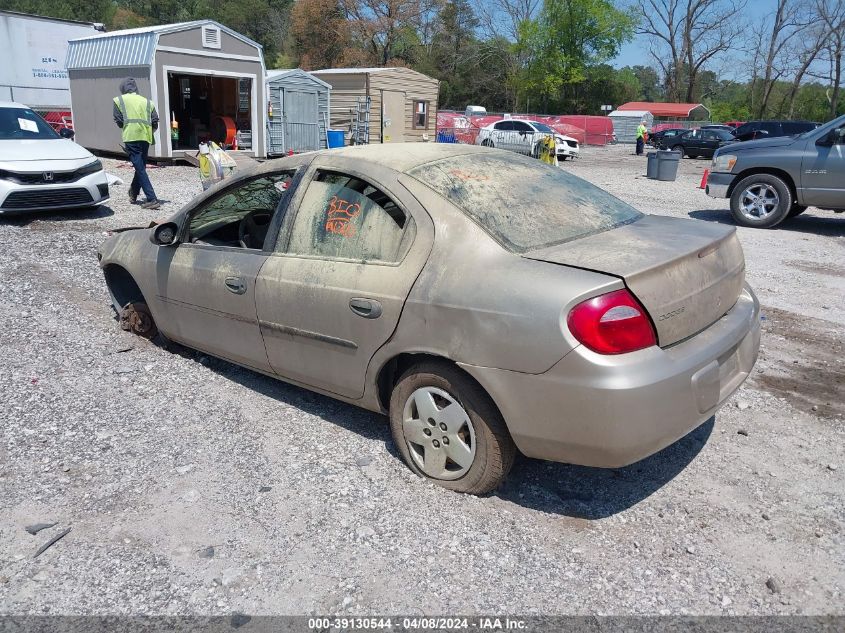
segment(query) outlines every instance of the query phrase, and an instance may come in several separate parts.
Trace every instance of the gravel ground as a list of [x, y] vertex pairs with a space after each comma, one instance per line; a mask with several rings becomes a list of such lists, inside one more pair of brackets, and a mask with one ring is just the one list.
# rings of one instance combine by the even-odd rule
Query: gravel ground
[[[195, 169], [178, 165], [151, 171], [158, 194], [169, 202], [162, 213], [129, 206], [125, 186], [114, 186], [111, 205], [94, 212], [0, 221], [1, 322], [0, 425], [0, 614], [293, 614], [298, 613], [845, 614], [843, 387], [844, 217], [812, 210], [774, 231], [739, 229], [747, 257], [748, 276], [765, 306], [763, 349], [754, 375], [715, 418], [659, 454], [625, 469], [601, 470], [519, 459], [504, 489], [484, 498], [451, 494], [412, 475], [396, 457], [384, 418], [179, 347], [164, 349], [119, 331], [94, 254], [110, 228], [142, 224], [173, 210], [201, 190]], [[645, 160], [631, 155], [631, 147], [586, 148], [582, 158], [563, 167], [600, 185], [647, 212], [731, 223], [726, 201], [710, 199], [696, 188], [708, 160], [684, 160], [676, 183], [645, 180]], [[124, 164], [107, 159], [108, 170], [122, 178], [132, 176]], [[71, 531], [35, 559], [36, 549], [69, 527]], [[32, 536], [24, 528], [39, 523], [57, 524]]]

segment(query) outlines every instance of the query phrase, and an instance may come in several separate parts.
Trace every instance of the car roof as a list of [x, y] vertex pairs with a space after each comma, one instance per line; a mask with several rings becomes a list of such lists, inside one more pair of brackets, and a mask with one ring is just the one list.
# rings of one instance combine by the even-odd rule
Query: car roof
[[497, 152], [493, 149], [472, 145], [441, 143], [410, 142], [406, 143], [374, 144], [351, 146], [314, 152], [315, 156], [331, 156], [346, 157], [366, 161], [401, 172], [406, 172], [426, 163], [463, 155]]

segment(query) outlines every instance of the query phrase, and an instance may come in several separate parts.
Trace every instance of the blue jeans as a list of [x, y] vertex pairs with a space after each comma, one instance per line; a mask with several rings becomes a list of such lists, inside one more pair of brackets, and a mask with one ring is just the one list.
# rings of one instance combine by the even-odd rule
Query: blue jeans
[[130, 186], [130, 196], [137, 197], [142, 188], [148, 202], [157, 200], [156, 195], [151, 182], [147, 174], [145, 163], [147, 158], [149, 147], [149, 143], [145, 141], [133, 141], [124, 143], [130, 161], [134, 167], [135, 173]]
[[638, 155], [642, 155], [644, 150], [644, 141], [643, 137], [638, 137], [636, 140], [636, 154]]

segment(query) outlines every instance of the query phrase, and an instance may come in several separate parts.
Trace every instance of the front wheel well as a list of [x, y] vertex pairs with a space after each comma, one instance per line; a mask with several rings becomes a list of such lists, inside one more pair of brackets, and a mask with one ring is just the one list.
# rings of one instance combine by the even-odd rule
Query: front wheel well
[[376, 383], [377, 384], [379, 404], [385, 412], [389, 412], [391, 395], [394, 387], [399, 378], [411, 367], [426, 362], [433, 362], [445, 364], [457, 369], [468, 376], [455, 362], [445, 357], [427, 353], [410, 353], [406, 352], [395, 356], [385, 363], [379, 371]]
[[738, 184], [747, 177], [758, 174], [762, 174], [771, 175], [780, 178], [789, 187], [792, 197], [793, 202], [797, 203], [797, 192], [795, 184], [792, 178], [788, 172], [776, 168], [764, 167], [758, 167], [754, 168], [750, 168], [738, 174], [729, 187], [726, 197], [730, 198]]
[[124, 306], [128, 303], [135, 302], [145, 302], [141, 289], [127, 270], [121, 266], [116, 264], [111, 264], [106, 266], [103, 270], [107, 286], [117, 308]]

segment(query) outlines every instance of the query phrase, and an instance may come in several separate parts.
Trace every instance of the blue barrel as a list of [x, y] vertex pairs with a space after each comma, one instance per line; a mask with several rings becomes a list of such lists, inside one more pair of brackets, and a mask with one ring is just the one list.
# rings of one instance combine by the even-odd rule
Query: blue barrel
[[333, 130], [331, 129], [327, 131], [328, 147], [331, 148], [343, 147], [345, 143], [345, 135], [343, 130]]

